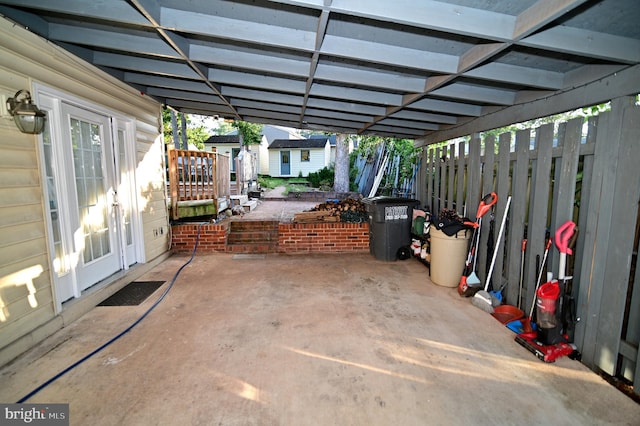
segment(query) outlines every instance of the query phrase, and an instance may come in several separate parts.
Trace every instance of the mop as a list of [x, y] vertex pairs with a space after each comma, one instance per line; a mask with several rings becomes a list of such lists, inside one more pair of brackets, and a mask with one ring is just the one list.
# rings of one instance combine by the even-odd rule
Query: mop
[[490, 267], [485, 284], [484, 289], [479, 291], [473, 296], [471, 301], [473, 305], [489, 313], [494, 313], [494, 305], [492, 296], [488, 291], [489, 284], [491, 280], [492, 275], [499, 249], [501, 240], [504, 230], [511, 201], [511, 196], [508, 196], [507, 202], [501, 224]]

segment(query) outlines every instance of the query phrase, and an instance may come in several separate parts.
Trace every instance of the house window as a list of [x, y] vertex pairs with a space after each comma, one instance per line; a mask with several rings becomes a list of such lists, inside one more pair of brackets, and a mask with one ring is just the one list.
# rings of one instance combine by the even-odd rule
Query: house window
[[310, 160], [310, 151], [308, 150], [301, 150], [301, 162], [309, 162]]

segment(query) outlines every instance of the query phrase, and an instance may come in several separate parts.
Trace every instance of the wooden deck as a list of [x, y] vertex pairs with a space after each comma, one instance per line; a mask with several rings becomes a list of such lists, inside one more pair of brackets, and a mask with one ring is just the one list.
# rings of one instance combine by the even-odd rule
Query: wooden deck
[[177, 220], [184, 217], [216, 214], [221, 209], [220, 200], [226, 200], [231, 194], [230, 181], [229, 156], [213, 152], [196, 151], [171, 149], [168, 152], [169, 190], [170, 198], [170, 212], [172, 220]]

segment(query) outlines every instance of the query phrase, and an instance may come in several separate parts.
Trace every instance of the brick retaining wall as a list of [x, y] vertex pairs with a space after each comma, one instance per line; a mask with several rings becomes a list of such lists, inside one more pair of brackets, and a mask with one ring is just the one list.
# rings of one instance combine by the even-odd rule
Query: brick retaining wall
[[369, 227], [367, 223], [358, 224], [338, 222], [340, 223], [280, 223], [279, 228], [279, 235], [278, 252], [283, 253], [317, 252], [322, 253], [345, 252], [369, 252]]
[[[324, 253], [349, 252], [369, 252], [369, 228], [368, 223], [340, 223], [280, 223], [278, 229], [278, 243], [276, 249], [278, 253], [303, 253], [307, 252]], [[198, 253], [228, 252], [227, 239], [229, 228], [229, 221], [219, 223], [202, 225], [198, 249]], [[198, 230], [199, 224], [177, 224], [172, 226], [172, 250], [179, 252], [189, 252], [193, 250]]]
[[[227, 238], [229, 222], [224, 222], [215, 224], [211, 223], [202, 225], [198, 248], [198, 253], [226, 252]], [[173, 251], [181, 252], [192, 251], [196, 240], [199, 224], [196, 223], [192, 224], [180, 224], [172, 226], [172, 243], [171, 247]]]

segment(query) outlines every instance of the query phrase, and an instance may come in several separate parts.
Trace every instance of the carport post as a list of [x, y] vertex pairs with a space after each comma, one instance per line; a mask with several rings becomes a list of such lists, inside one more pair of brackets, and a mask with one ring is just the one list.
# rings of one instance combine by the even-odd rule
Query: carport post
[[172, 132], [173, 139], [174, 145], [177, 150], [181, 149], [180, 144], [179, 136], [178, 134], [177, 121], [174, 109], [170, 109], [171, 118]]
[[187, 119], [185, 114], [182, 113], [180, 114], [181, 118], [181, 137], [183, 149], [187, 150], [189, 149], [188, 144], [188, 140], [187, 136], [186, 125]]

